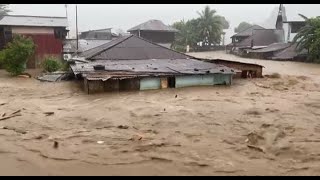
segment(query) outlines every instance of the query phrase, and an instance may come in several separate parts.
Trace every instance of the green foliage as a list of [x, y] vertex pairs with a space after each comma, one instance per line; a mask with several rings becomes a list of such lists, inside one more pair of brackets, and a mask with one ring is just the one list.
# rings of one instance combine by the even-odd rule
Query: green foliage
[[59, 68], [63, 71], [69, 71], [70, 70], [70, 66], [69, 66], [68, 62], [64, 61], [61, 63], [61, 68]]
[[247, 29], [253, 26], [252, 24], [246, 22], [242, 22], [238, 25], [239, 26], [235, 28], [234, 31], [236, 33], [238, 33]]
[[217, 15], [215, 10], [211, 10], [209, 6], [206, 6], [202, 12], [198, 12], [200, 18], [192, 19], [187, 21], [183, 21], [175, 22], [172, 26], [180, 31], [175, 35], [175, 40], [172, 45], [172, 48], [179, 51], [185, 51], [188, 44], [192, 49], [196, 49], [198, 46], [197, 44], [202, 41], [204, 45], [219, 44], [221, 40], [221, 36], [223, 32], [223, 29], [229, 29], [229, 23], [224, 17]]
[[296, 36], [294, 37], [293, 42], [298, 44], [297, 45], [297, 51], [301, 52], [302, 50], [307, 49], [308, 51], [308, 57], [311, 61], [316, 62], [320, 62], [320, 17], [312, 18], [306, 18], [305, 16], [301, 15], [306, 21], [306, 26], [300, 29]]
[[27, 61], [34, 52], [35, 48], [35, 46], [32, 39], [24, 37], [25, 36], [16, 35], [15, 37], [14, 35], [12, 42], [9, 42], [5, 48], [5, 49], [1, 51], [0, 56], [0, 61], [4, 67], [10, 74], [15, 76], [20, 74], [24, 72], [25, 70], [25, 66]]
[[62, 64], [60, 63], [58, 58], [51, 56], [47, 57], [46, 57], [42, 65], [45, 71], [49, 72], [53, 72], [57, 71], [62, 68]]
[[9, 11], [10, 12], [9, 8], [8, 10], [8, 4], [0, 4], [0, 17], [4, 15], [7, 15]]

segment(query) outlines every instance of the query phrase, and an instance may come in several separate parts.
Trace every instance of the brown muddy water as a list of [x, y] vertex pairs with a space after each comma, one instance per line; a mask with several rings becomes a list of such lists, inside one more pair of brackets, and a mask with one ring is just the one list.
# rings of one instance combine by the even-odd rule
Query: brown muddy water
[[196, 87], [188, 88], [86, 95], [75, 82], [44, 83], [33, 79], [8, 77], [4, 71], [0, 71], [0, 118], [11, 116], [11, 118], [0, 120], [0, 175], [320, 175], [320, 80], [319, 82], [320, 66], [312, 64], [246, 59], [224, 54], [223, 51], [191, 54], [202, 57], [223, 58], [259, 63], [265, 66], [264, 74], [279, 72], [281, 78], [243, 79], [235, 80], [233, 86]]

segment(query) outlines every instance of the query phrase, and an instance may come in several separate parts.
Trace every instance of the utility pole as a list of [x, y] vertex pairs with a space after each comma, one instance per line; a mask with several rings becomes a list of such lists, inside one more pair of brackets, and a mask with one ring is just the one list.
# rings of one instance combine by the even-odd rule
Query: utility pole
[[[68, 18], [67, 4], [65, 4], [66, 16], [68, 22]], [[70, 36], [70, 33], [69, 32], [67, 34], [69, 40]], [[69, 24], [70, 23], [68, 23], [68, 24]]]
[[77, 52], [79, 48], [79, 46], [78, 48], [79, 44], [78, 33], [78, 17], [77, 8], [77, 4], [76, 6], [76, 39], [77, 47], [76, 45], [77, 49]]

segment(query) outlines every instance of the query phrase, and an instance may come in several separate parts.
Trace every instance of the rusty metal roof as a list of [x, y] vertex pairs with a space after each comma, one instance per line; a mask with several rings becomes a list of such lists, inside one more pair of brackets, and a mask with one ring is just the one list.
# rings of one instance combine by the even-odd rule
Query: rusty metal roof
[[192, 58], [192, 57], [157, 44], [136, 36], [134, 35], [127, 36], [121, 37], [110, 42], [89, 50], [83, 52], [79, 54], [80, 57], [84, 57], [89, 60], [132, 60], [155, 59], [181, 59]]
[[13, 26], [31, 26], [50, 27], [67, 27], [68, 25], [68, 21], [66, 17], [53, 17], [39, 16], [35, 16], [15, 15], [5, 15], [0, 21], [0, 25]]
[[128, 32], [133, 31], [143, 30], [148, 31], [161, 31], [174, 32], [178, 32], [178, 30], [172, 27], [165, 25], [162, 21], [158, 20], [150, 20], [146, 22], [145, 22], [134, 27], [129, 29]]

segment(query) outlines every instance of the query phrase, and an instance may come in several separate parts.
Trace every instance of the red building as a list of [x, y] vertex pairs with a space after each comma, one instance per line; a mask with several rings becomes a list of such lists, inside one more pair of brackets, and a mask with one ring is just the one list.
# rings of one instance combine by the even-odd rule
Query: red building
[[27, 36], [32, 38], [36, 46], [35, 54], [28, 60], [27, 64], [27, 68], [40, 68], [43, 61], [46, 56], [55, 56], [62, 59], [63, 49], [63, 41], [66, 37], [68, 30], [66, 29], [68, 22], [66, 17], [54, 17], [32, 16], [9, 15], [7, 16], [3, 16], [0, 20], [0, 50], [4, 48], [7, 43], [12, 39], [13, 35], [18, 34]]

